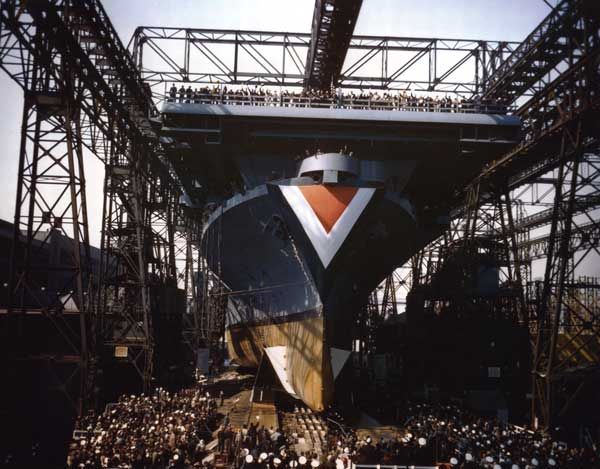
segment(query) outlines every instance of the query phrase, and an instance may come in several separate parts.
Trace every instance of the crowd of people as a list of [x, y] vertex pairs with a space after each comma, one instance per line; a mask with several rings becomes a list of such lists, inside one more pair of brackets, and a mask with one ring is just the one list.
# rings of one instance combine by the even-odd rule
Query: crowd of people
[[336, 421], [336, 425], [329, 425], [325, 444], [320, 453], [312, 451], [298, 451], [298, 434], [284, 434], [282, 430], [260, 427], [257, 423], [236, 431], [230, 430], [230, 443], [223, 443], [224, 452], [229, 452], [234, 468], [255, 469], [271, 469], [280, 468], [305, 469], [322, 467], [326, 469], [349, 469], [356, 465], [413, 465], [471, 469], [479, 468], [496, 469], [509, 469], [564, 468], [568, 469], [600, 467], [600, 458], [595, 448], [570, 448], [567, 443], [553, 439], [544, 432], [531, 430], [513, 425], [503, 425], [496, 421], [478, 417], [453, 405], [440, 405], [416, 404], [408, 407], [403, 424], [399, 426], [397, 435], [392, 438], [374, 438], [364, 435], [360, 437], [353, 429], [343, 424], [343, 419], [339, 414], [329, 413], [325, 418]]
[[408, 407], [404, 422], [399, 428], [399, 433], [395, 438], [374, 440], [368, 436], [361, 438], [349, 428], [345, 436], [331, 435], [327, 460], [334, 460], [337, 469], [341, 469], [348, 459], [354, 464], [421, 465], [443, 464], [447, 467], [470, 469], [478, 468], [507, 469], [564, 468], [568, 469], [600, 467], [600, 456], [597, 448], [571, 448], [566, 442], [554, 440], [545, 432], [531, 430], [513, 425], [503, 425], [496, 421], [478, 417], [453, 405], [437, 405], [417, 404]]
[[217, 424], [217, 399], [212, 397], [201, 386], [174, 393], [159, 388], [152, 396], [138, 395], [124, 396], [116, 403], [108, 406], [103, 414], [87, 416], [76, 422], [76, 435], [69, 448], [67, 460], [67, 468], [117, 468], [152, 469], [202, 467], [202, 461], [208, 453], [207, 445]]
[[463, 112], [506, 113], [506, 107], [480, 99], [467, 100], [462, 98], [427, 94], [419, 95], [406, 91], [388, 92], [366, 91], [344, 93], [340, 90], [329, 92], [319, 90], [295, 91], [285, 89], [280, 92], [272, 89], [261, 87], [238, 87], [234, 89], [226, 86], [219, 86], [194, 88], [190, 85], [177, 87], [174, 83], [168, 91], [167, 102], [206, 104], [247, 105], [264, 106], [295, 107], [312, 107], [412, 111]]
[[228, 425], [223, 425], [219, 432], [223, 431], [223, 436], [217, 433], [218, 443], [217, 450], [226, 455], [226, 460], [231, 462], [232, 466], [236, 468], [246, 467], [247, 469], [271, 466], [283, 466], [286, 459], [286, 449], [289, 443], [282, 431], [277, 428], [261, 426], [258, 421], [244, 425], [240, 428], [234, 429]]
[[213, 398], [201, 386], [175, 393], [159, 390], [152, 396], [125, 396], [106, 410], [102, 415], [83, 418], [78, 423], [79, 435], [70, 446], [67, 464], [68, 468], [146, 468], [155, 469], [172, 468], [191, 469], [200, 467], [211, 468], [217, 461], [236, 469], [352, 469], [354, 465], [413, 465], [468, 469], [483, 468], [491, 469], [584, 468], [600, 467], [600, 458], [596, 447], [575, 448], [542, 432], [479, 417], [454, 405], [434, 405], [421, 403], [407, 406], [393, 437], [383, 438], [361, 434], [344, 424], [341, 415], [331, 411], [319, 416], [319, 422], [330, 421], [322, 445], [299, 451], [299, 435], [291, 430], [261, 426], [259, 420], [235, 428], [229, 420], [229, 414], [221, 415], [216, 411], [223, 398]]

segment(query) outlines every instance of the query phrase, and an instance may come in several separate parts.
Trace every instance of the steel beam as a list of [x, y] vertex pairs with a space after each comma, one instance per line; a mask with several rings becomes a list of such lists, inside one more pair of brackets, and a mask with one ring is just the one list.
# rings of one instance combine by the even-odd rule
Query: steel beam
[[[1, 17], [3, 46], [0, 53], [3, 68], [12, 72], [15, 80], [23, 87], [24, 93], [14, 224], [14, 233], [10, 259], [8, 317], [6, 327], [17, 326], [11, 335], [15, 342], [15, 355], [37, 360], [25, 346], [30, 338], [31, 326], [26, 316], [28, 311], [39, 311], [47, 318], [48, 336], [57, 335], [63, 343], [41, 353], [56, 358], [66, 354], [77, 359], [69, 361], [73, 369], [68, 374], [68, 381], [62, 381], [60, 388], [76, 412], [82, 412], [89, 403], [91, 389], [88, 374], [91, 344], [87, 290], [91, 269], [80, 114], [77, 102], [81, 93], [81, 87], [69, 65], [50, 46], [51, 39], [47, 31], [36, 30], [29, 25], [22, 27], [29, 41], [25, 46], [21, 41], [22, 36], [13, 35], [16, 16], [3, 5]], [[52, 60], [60, 69], [62, 80], [58, 80], [44, 65]], [[77, 314], [79, 324], [76, 329], [65, 313]], [[50, 359], [47, 365], [51, 369], [62, 366], [66, 363]], [[58, 372], [54, 375], [60, 379], [62, 373]]]
[[[491, 163], [457, 198], [450, 230], [415, 257], [414, 285], [431, 289], [430, 295], [437, 294], [432, 286], [437, 272], [447, 258], [470, 242], [483, 246], [506, 246], [504, 255], [499, 252], [498, 259], [505, 259], [506, 282], [517, 281], [519, 303], [513, 305], [520, 321], [528, 324], [533, 340], [533, 379], [532, 422], [547, 428], [568, 410], [584, 385], [587, 374], [575, 372], [582, 367], [592, 370], [597, 369], [600, 358], [593, 353], [600, 345], [600, 331], [598, 302], [582, 301], [596, 286], [578, 288], [578, 272], [588, 255], [599, 259], [600, 225], [598, 221], [598, 151], [600, 147], [598, 128], [600, 76], [600, 33], [598, 9], [590, 1], [561, 2], [517, 50], [486, 81], [484, 98], [519, 104], [517, 112], [523, 123], [522, 142], [503, 157]], [[545, 276], [541, 282], [532, 282], [532, 260], [545, 261]], [[502, 192], [505, 202], [498, 211], [494, 209]], [[577, 386], [563, 386], [565, 380], [576, 382]], [[526, 207], [536, 210], [530, 216], [525, 211]], [[547, 198], [552, 196], [552, 207], [548, 209]], [[549, 231], [543, 234], [533, 232], [545, 228]]]
[[[168, 249], [170, 239], [167, 227], [180, 191], [180, 185], [174, 172], [162, 155], [161, 146], [149, 120], [156, 112], [150, 94], [129, 54], [121, 43], [100, 2], [96, 1], [2, 0], [1, 16], [0, 66], [25, 90], [26, 110], [22, 135], [23, 145], [39, 149], [22, 151], [21, 190], [17, 203], [19, 213], [16, 226], [28, 225], [26, 237], [33, 239], [44, 225], [52, 224], [54, 232], [76, 226], [74, 242], [87, 243], [87, 226], [84, 196], [83, 152], [98, 156], [106, 165], [102, 241], [102, 261], [99, 270], [99, 287], [89, 290], [97, 295], [97, 299], [85, 303], [95, 305], [91, 317], [89, 354], [95, 359], [102, 347], [126, 346], [128, 360], [138, 372], [145, 388], [151, 383], [153, 345], [151, 316], [150, 281], [168, 282], [174, 275], [173, 259]], [[53, 199], [39, 192], [50, 176], [65, 186], [65, 192]], [[24, 285], [21, 279], [30, 278], [31, 269], [14, 257], [14, 291]], [[73, 287], [73, 296], [81, 295], [88, 285]], [[54, 142], [44, 141], [61, 132], [65, 134]], [[93, 387], [93, 376], [85, 379], [88, 387]], [[71, 198], [71, 209], [61, 201]], [[75, 266], [74, 273], [84, 270], [82, 266]]]
[[[168, 86], [174, 83], [196, 86], [234, 85], [304, 87], [312, 34], [291, 32], [199, 29], [190, 28], [138, 27], [129, 44], [143, 79], [151, 87], [156, 101], [166, 98]], [[391, 91], [410, 90], [425, 92], [443, 92], [470, 96], [481, 91], [483, 80], [518, 46], [517, 42], [488, 41], [465, 39], [355, 36], [350, 39], [347, 53], [339, 79], [335, 80], [335, 85], [345, 89], [361, 90], [374, 89]]]
[[313, 15], [311, 36], [305, 70], [305, 89], [314, 89], [329, 91], [338, 85], [342, 68], [362, 3], [362, 0], [315, 0], [315, 6]]
[[509, 105], [528, 94], [534, 93], [545, 87], [553, 78], [561, 73], [565, 66], [569, 66], [588, 50], [598, 45], [600, 38], [598, 30], [598, 20], [600, 13], [597, 3], [589, 0], [562, 0], [513, 52], [484, 82], [485, 89], [484, 98]]

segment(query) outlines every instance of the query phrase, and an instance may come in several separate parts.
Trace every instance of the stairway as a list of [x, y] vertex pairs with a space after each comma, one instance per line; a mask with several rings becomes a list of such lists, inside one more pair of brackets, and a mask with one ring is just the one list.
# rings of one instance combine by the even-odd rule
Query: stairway
[[249, 420], [252, 404], [250, 401], [251, 391], [249, 390], [244, 390], [224, 400], [223, 406], [219, 407], [218, 411], [224, 415], [229, 414], [229, 424], [235, 429], [241, 428], [243, 425], [247, 425]]
[[293, 438], [295, 446], [296, 452], [314, 452], [321, 456], [326, 450], [328, 427], [326, 421], [317, 413], [304, 406], [295, 405], [293, 412], [282, 412], [280, 418], [283, 430], [285, 434]]

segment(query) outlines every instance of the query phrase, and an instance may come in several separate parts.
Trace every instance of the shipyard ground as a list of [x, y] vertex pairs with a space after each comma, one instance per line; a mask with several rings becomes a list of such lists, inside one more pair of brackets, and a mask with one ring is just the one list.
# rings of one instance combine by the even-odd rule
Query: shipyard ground
[[[508, 423], [465, 409], [466, 404], [447, 401], [441, 402], [439, 397], [424, 401], [395, 403], [363, 400], [361, 405], [337, 406], [320, 413], [312, 412], [305, 404], [284, 392], [278, 382], [267, 382], [260, 377], [250, 377], [243, 370], [241, 380], [236, 377], [241, 370], [230, 370], [207, 386], [213, 396], [224, 390], [223, 402], [218, 411], [234, 430], [254, 425], [282, 433], [285, 437], [285, 444], [268, 453], [266, 460], [260, 461], [260, 442], [256, 445], [243, 443], [229, 457], [217, 451], [209, 460], [222, 467], [241, 467], [248, 454], [259, 460], [259, 467], [273, 467], [274, 457], [283, 460], [284, 467], [303, 456], [307, 458], [306, 467], [313, 463], [332, 468], [353, 463], [359, 466], [372, 464], [402, 467], [496, 467], [492, 464], [517, 464], [547, 467], [593, 467], [600, 462], [597, 454], [569, 439], [567, 429], [558, 428], [551, 434]], [[217, 448], [217, 429], [212, 445]], [[355, 393], [353, 398], [359, 399], [360, 393]]]
[[[398, 423], [384, 425], [369, 415], [366, 411], [355, 408], [344, 409], [334, 408], [322, 413], [313, 412], [300, 401], [289, 396], [277, 382], [256, 384], [258, 380], [253, 376], [248, 376], [248, 370], [239, 370], [235, 366], [212, 379], [205, 387], [214, 397], [223, 391], [223, 400], [217, 409], [223, 419], [221, 425], [227, 423], [234, 429], [256, 425], [282, 432], [288, 436], [288, 447], [298, 455], [311, 455], [325, 459], [331, 450], [328, 446], [328, 440], [333, 434], [342, 438], [346, 435], [355, 434], [360, 440], [369, 438], [374, 441], [398, 439], [402, 434], [402, 426]], [[216, 450], [214, 455], [206, 460], [224, 466], [235, 463]], [[217, 448], [217, 429], [213, 434], [214, 440], [210, 446]], [[434, 466], [435, 461], [431, 460], [427, 462]]]

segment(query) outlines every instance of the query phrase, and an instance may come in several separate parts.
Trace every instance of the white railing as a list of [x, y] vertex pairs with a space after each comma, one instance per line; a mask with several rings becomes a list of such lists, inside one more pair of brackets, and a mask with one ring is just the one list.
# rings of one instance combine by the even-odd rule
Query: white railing
[[345, 96], [332, 98], [291, 95], [213, 94], [204, 94], [180, 95], [163, 96], [164, 101], [185, 104], [209, 104], [247, 106], [293, 107], [302, 108], [351, 109], [425, 112], [475, 113], [498, 114], [504, 114], [513, 109], [503, 105], [466, 101], [456, 102], [438, 101], [419, 98], [414, 99], [397, 97], [389, 98], [361, 98]]

